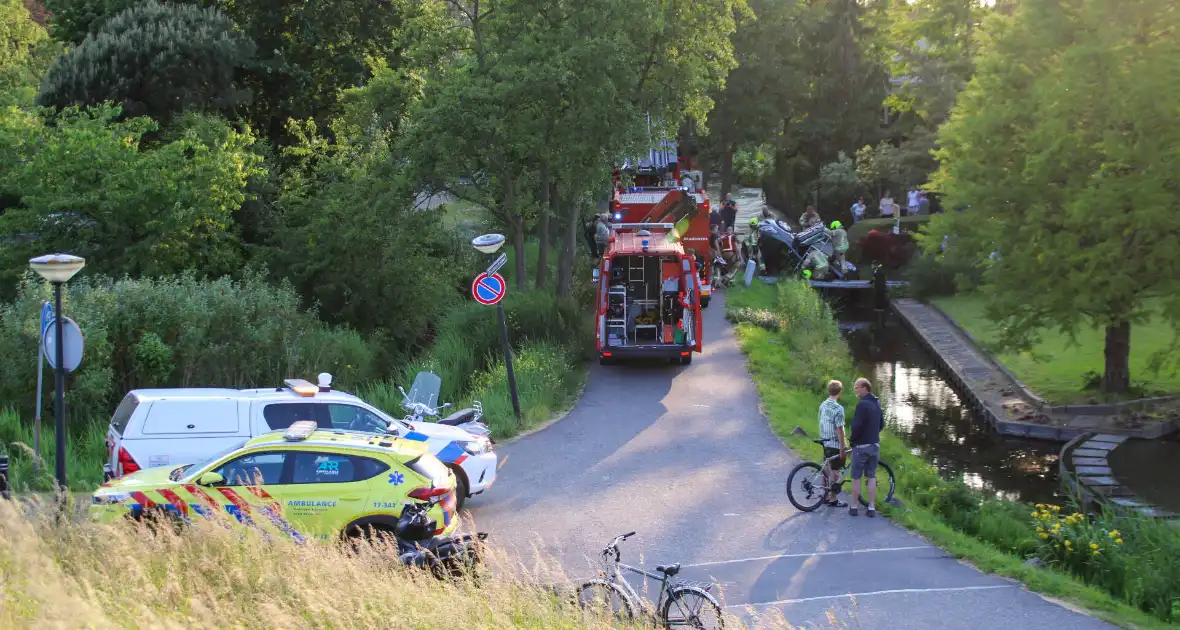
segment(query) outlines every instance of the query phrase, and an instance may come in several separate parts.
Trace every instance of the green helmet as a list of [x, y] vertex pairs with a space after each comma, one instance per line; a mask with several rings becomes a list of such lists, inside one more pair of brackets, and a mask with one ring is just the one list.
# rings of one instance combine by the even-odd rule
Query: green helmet
[[752, 218], [749, 220], [749, 224], [751, 227], [755, 227], [759, 225], [759, 222], [757, 218]]
[[803, 275], [804, 279], [810, 279], [812, 276], [812, 271], [809, 269], [807, 269], [803, 271]]
[[831, 224], [830, 229], [834, 230], [842, 227], [842, 224], [838, 221], [833, 221]]

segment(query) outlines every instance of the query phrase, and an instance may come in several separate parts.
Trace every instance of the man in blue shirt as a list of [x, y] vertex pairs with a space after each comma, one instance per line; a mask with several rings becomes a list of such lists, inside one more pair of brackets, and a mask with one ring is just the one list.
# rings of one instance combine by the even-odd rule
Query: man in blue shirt
[[875, 517], [876, 481], [875, 477], [879, 459], [879, 448], [880, 434], [885, 425], [879, 401], [872, 393], [870, 382], [864, 378], [858, 378], [854, 385], [854, 392], [860, 399], [854, 411], [850, 441], [852, 448], [851, 475], [853, 480], [852, 489], [853, 498], [849, 512], [853, 517], [858, 514], [857, 504], [859, 503], [862, 477], [867, 478], [867, 516]]

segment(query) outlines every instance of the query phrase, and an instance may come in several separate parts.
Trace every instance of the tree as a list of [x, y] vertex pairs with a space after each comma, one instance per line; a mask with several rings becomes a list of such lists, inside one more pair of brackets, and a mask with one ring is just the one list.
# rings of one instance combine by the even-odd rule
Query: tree
[[0, 215], [0, 236], [8, 243], [0, 252], [0, 270], [13, 277], [23, 274], [29, 258], [47, 251], [67, 251], [86, 257], [90, 269], [110, 275], [170, 275], [190, 268], [212, 277], [239, 268], [241, 257], [230, 216], [244, 201], [246, 180], [257, 172], [257, 158], [248, 150], [254, 140], [249, 132], [237, 132], [222, 121], [217, 137], [205, 142], [194, 131], [156, 146], [146, 146], [142, 137], [158, 128], [150, 119], [132, 118], [121, 122], [118, 108], [102, 107], [87, 111], [68, 108], [48, 124], [36, 114], [12, 108], [0, 113], [0, 172], [6, 173], [0, 184], [0, 197], [17, 200]]
[[249, 94], [235, 83], [235, 73], [249, 63], [254, 51], [253, 43], [237, 31], [232, 21], [219, 11], [188, 5], [166, 5], [151, 1], [123, 11], [105, 22], [97, 32], [86, 37], [79, 46], [57, 60], [45, 77], [38, 100], [39, 105], [61, 108], [73, 105], [95, 105], [109, 101], [120, 105], [126, 117], [149, 116], [166, 123], [178, 111], [228, 111], [249, 101]]
[[790, 210], [792, 200], [811, 195], [820, 167], [836, 158], [839, 151], [875, 143], [881, 136], [881, 104], [885, 95], [888, 78], [883, 64], [882, 37], [877, 28], [877, 3], [867, 5], [856, 0], [810, 0], [797, 19], [797, 31], [803, 33], [794, 64], [803, 70], [797, 104], [788, 111], [782, 123], [782, 132], [776, 139], [777, 149], [773, 185], [767, 189], [767, 200]]
[[723, 197], [729, 193], [734, 182], [734, 156], [740, 149], [747, 146], [756, 151], [756, 147], [770, 139], [781, 126], [784, 119], [792, 116], [803, 87], [804, 70], [795, 65], [802, 37], [800, 17], [806, 6], [800, 0], [751, 0], [749, 7], [752, 14], [739, 22], [732, 38], [737, 66], [727, 75], [723, 88], [715, 94], [716, 106], [708, 115], [708, 147], [720, 162], [720, 192]]
[[48, 38], [45, 29], [32, 20], [29, 12], [20, 0], [0, 0], [0, 107], [32, 104], [41, 77], [58, 51], [58, 47]]
[[82, 43], [87, 36], [97, 32], [106, 21], [115, 15], [138, 4], [135, 0], [45, 0], [45, 7], [51, 15], [50, 22], [50, 34], [59, 41], [76, 46]]
[[940, 134], [939, 169], [933, 182], [951, 207], [972, 206], [970, 210], [935, 217], [923, 241], [928, 252], [939, 252], [944, 237], [949, 237], [947, 254], [982, 266], [989, 316], [1001, 325], [1005, 346], [1028, 347], [1040, 329], [1056, 328], [1070, 334], [1084, 326], [1101, 326], [1106, 332], [1103, 392], [1120, 393], [1128, 391], [1131, 325], [1155, 314], [1180, 325], [1180, 193], [1175, 182], [1180, 166], [1180, 67], [1180, 16], [1171, 0], [1128, 0], [1117, 4], [1096, 0], [1022, 0], [1012, 17], [992, 16], [975, 75]]

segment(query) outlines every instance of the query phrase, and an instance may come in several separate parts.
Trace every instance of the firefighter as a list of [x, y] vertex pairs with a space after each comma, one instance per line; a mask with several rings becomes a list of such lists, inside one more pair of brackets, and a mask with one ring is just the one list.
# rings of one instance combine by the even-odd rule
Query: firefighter
[[821, 218], [813, 207], [809, 205], [806, 208], [804, 213], [800, 217], [799, 222], [801, 231], [806, 230], [818, 224], [822, 224], [822, 220]]
[[831, 240], [833, 250], [833, 254], [831, 258], [831, 266], [842, 274], [844, 270], [843, 264], [845, 259], [845, 255], [849, 247], [847, 232], [843, 228], [841, 222], [837, 221], [833, 221], [830, 226]]
[[809, 250], [802, 263], [803, 270], [811, 272], [811, 276], [818, 280], [825, 280], [829, 269], [829, 262], [828, 257], [819, 249], [814, 247]]
[[760, 234], [759, 227], [759, 221], [756, 217], [749, 220], [749, 231], [745, 237], [741, 240], [741, 255], [744, 267], [746, 261], [755, 260], [760, 271], [764, 271], [765, 267], [760, 255], [758, 242]]

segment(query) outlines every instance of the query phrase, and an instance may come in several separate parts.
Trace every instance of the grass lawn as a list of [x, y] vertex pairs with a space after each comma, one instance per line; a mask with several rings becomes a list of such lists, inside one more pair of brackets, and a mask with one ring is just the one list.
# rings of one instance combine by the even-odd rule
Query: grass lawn
[[[1089, 371], [1102, 373], [1104, 364], [1104, 331], [1096, 328], [1079, 332], [1076, 346], [1061, 332], [1050, 330], [1044, 331], [1042, 341], [1028, 353], [1001, 353], [995, 356], [1034, 392], [1053, 403], [1083, 403], [1097, 398], [1098, 392], [1083, 391], [1083, 374]], [[1141, 385], [1148, 394], [1180, 392], [1180, 374], [1164, 372], [1153, 374], [1147, 369], [1152, 353], [1172, 341], [1174, 335], [1169, 325], [1159, 319], [1144, 325], [1133, 326], [1130, 363], [1132, 383]], [[994, 342], [998, 335], [995, 326], [984, 316], [985, 298], [975, 295], [934, 299], [935, 303], [980, 342], [986, 344]]]

